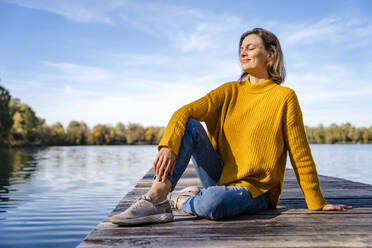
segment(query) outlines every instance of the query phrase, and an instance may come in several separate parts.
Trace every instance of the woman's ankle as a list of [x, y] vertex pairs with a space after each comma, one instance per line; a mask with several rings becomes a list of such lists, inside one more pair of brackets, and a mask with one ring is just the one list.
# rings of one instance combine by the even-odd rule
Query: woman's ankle
[[168, 194], [171, 189], [172, 185], [172, 184], [167, 178], [166, 182], [160, 182], [156, 180], [154, 181], [152, 186], [151, 189], [147, 192], [147, 196], [149, 196], [154, 203], [157, 203], [166, 200], [166, 198]]
[[158, 203], [164, 201], [166, 199], [166, 195], [165, 197], [162, 195], [154, 193], [149, 191], [146, 195], [150, 197], [152, 202], [154, 203]]

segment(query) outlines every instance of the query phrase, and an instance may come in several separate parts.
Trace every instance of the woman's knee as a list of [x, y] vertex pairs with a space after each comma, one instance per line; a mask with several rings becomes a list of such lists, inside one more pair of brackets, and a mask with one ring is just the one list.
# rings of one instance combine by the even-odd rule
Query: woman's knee
[[195, 134], [196, 132], [197, 131], [201, 129], [199, 128], [203, 128], [204, 129], [200, 122], [197, 120], [193, 118], [189, 117], [186, 124], [186, 128], [190, 133], [191, 134]]
[[195, 205], [195, 210], [198, 216], [204, 217], [213, 220], [219, 220], [225, 218], [224, 212], [228, 208], [227, 204], [228, 200], [226, 196], [226, 192], [222, 186], [213, 186], [203, 190], [200, 198]]

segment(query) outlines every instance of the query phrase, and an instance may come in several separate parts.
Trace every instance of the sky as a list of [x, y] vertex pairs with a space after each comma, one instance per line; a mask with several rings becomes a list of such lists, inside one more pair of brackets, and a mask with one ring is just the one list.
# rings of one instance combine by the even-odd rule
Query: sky
[[203, 1], [189, 0], [177, 1], [107, 0], [103, 1], [85, 0], [8, 0], [0, 0], [0, 84], [9, 90], [12, 97], [16, 97], [33, 108], [38, 116], [45, 119], [48, 126], [60, 121], [66, 127], [71, 120], [85, 121], [91, 129], [97, 124], [138, 123], [147, 126], [166, 126], [172, 114], [179, 108], [201, 97], [226, 82], [238, 80], [241, 70], [238, 55], [238, 45], [241, 34], [256, 27], [264, 28], [274, 33], [279, 39], [283, 50], [287, 77], [282, 85], [294, 89], [299, 99], [305, 125], [311, 126], [350, 123], [358, 127], [368, 127], [372, 125], [372, 88], [370, 76], [372, 69], [372, 1], [325, 1], [321, 0], [309, 1], [262, 1], [238, 0], [234, 1], [210, 0]]

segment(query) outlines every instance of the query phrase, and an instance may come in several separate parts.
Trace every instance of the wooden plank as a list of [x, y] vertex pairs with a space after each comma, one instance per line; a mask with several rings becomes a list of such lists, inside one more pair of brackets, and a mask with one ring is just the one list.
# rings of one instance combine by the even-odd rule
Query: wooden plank
[[252, 237], [248, 235], [245, 237], [229, 237], [229, 240], [224, 237], [215, 237], [211, 238], [205, 237], [181, 238], [169, 238], [165, 239], [161, 237], [157, 237], [150, 239], [133, 239], [97, 240], [87, 240], [79, 246], [80, 248], [111, 247], [175, 247], [179, 248], [186, 247], [235, 247], [239, 248], [254, 247], [305, 247], [309, 248], [336, 247], [371, 247], [372, 240], [370, 235], [366, 235], [357, 237], [353, 237], [348, 235], [324, 235], [315, 237], [310, 235], [296, 236], [286, 236], [282, 237], [266, 235], [264, 241], [259, 237]]
[[[301, 223], [301, 226], [308, 226], [312, 227], [315, 223], [317, 225], [332, 226], [336, 225], [338, 226], [342, 225], [344, 227], [353, 226], [356, 228], [360, 226], [368, 231], [372, 231], [372, 219], [370, 219], [370, 214], [344, 215], [309, 215], [305, 214], [287, 215], [277, 215], [274, 214], [270, 215], [250, 216], [246, 215], [235, 219], [234, 218], [224, 221], [212, 221], [198, 218], [194, 216], [178, 215], [175, 216], [175, 220], [172, 225], [165, 225], [172, 227], [181, 226], [185, 228], [204, 227], [212, 226], [212, 228], [225, 227], [227, 225], [231, 228], [236, 227], [240, 228], [244, 226], [258, 228], [269, 226], [273, 227], [290, 226], [294, 226]], [[97, 230], [106, 229], [113, 229], [117, 228], [124, 229], [130, 229], [134, 227], [118, 227], [107, 220], [99, 224], [96, 228]]]
[[[168, 223], [144, 225], [131, 227], [120, 227], [109, 222], [109, 216], [124, 211], [139, 197], [148, 191], [153, 181], [153, 173], [151, 169], [120, 202], [110, 215], [101, 222], [84, 240], [78, 247], [213, 247], [346, 247], [372, 247], [372, 185], [365, 184], [332, 177], [319, 175], [322, 191], [328, 203], [340, 203], [354, 206], [353, 209], [342, 212], [334, 211], [312, 211], [308, 210], [301, 191], [297, 183], [293, 170], [287, 168], [281, 198], [279, 205], [286, 205], [284, 209], [267, 210], [251, 215], [244, 215], [220, 221], [213, 221], [196, 217], [179, 210], [174, 210], [175, 220]], [[201, 185], [191, 164], [190, 165], [175, 188], [179, 189], [191, 185]]]

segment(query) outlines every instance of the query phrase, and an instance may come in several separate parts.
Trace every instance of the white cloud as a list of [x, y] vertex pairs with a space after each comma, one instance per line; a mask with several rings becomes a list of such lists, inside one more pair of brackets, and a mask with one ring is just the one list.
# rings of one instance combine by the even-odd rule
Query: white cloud
[[118, 7], [117, 1], [113, 1], [109, 2], [105, 1], [92, 1], [86, 0], [82, 1], [66, 0], [61, 1], [45, 0], [32, 1], [24, 0], [8, 0], [8, 2], [24, 7], [34, 9], [50, 12], [55, 14], [60, 15], [68, 19], [78, 22], [94, 22], [111, 23], [112, 21], [108, 13], [107, 12], [113, 8]]
[[[326, 122], [330, 119], [337, 121], [349, 118], [335, 106], [328, 103], [342, 103], [342, 99], [368, 99], [372, 93], [369, 84], [368, 66], [362, 68], [360, 63], [350, 64], [326, 58], [332, 50], [321, 49], [335, 44], [335, 49], [345, 48], [354, 49], [372, 44], [372, 22], [360, 18], [334, 15], [311, 21], [306, 20], [291, 24], [268, 19], [249, 19], [242, 17], [177, 6], [150, 2], [94, 1], [75, 1], [69, 0], [57, 1], [45, 0], [35, 1], [15, 0], [10, 2], [26, 7], [43, 10], [60, 15], [77, 22], [89, 22], [111, 23], [115, 25], [130, 25], [138, 30], [170, 42], [164, 42], [162, 49], [150, 54], [124, 52], [117, 55], [107, 55], [107, 61], [103, 62], [97, 57], [101, 64], [96, 66], [78, 64], [78, 59], [67, 62], [43, 61], [43, 70], [32, 75], [31, 79], [13, 86], [28, 94], [38, 95], [41, 100], [36, 109], [39, 115], [46, 118], [48, 123], [58, 120], [67, 122], [73, 119], [87, 120], [88, 124], [119, 121], [135, 121], [147, 124], [165, 124], [176, 107], [191, 101], [228, 80], [237, 79], [240, 73], [240, 67], [237, 56], [237, 43], [240, 35], [246, 28], [258, 23], [278, 31], [281, 42], [285, 47], [292, 61], [288, 71], [288, 79], [285, 85], [296, 90], [305, 111], [315, 111], [308, 117], [311, 122]], [[352, 118], [359, 121], [370, 121], [362, 110], [355, 108], [349, 112]], [[314, 48], [319, 48], [320, 54], [313, 54]], [[53, 88], [53, 99], [50, 99], [50, 89]], [[324, 108], [318, 112], [319, 107]]]
[[128, 67], [149, 66], [160, 65], [164, 65], [171, 64], [172, 57], [167, 56], [163, 54], [158, 53], [150, 54], [152, 55], [146, 54], [141, 54], [119, 53], [115, 53], [117, 54], [112, 54], [109, 56], [111, 60], [115, 60], [116, 62], [122, 66]]
[[[170, 36], [170, 39], [175, 43], [176, 47], [178, 47], [184, 52], [196, 51], [199, 52], [209, 50], [218, 50], [218, 52], [224, 52], [226, 51], [231, 52], [237, 45], [230, 42], [238, 40], [240, 33], [239, 33], [244, 25], [242, 20], [236, 17], [230, 16], [216, 16], [209, 13], [209, 18], [197, 20], [193, 27], [193, 31], [186, 33], [182, 31], [175, 32], [176, 36]], [[234, 39], [229, 41], [226, 37], [237, 37]], [[230, 49], [226, 49], [226, 47], [232, 47]], [[226, 41], [229, 44], [226, 46]]]
[[370, 99], [372, 96], [372, 88], [368, 80], [369, 76], [365, 73], [360, 73], [357, 78], [354, 71], [349, 69], [341, 64], [337, 64], [333, 65], [323, 65], [320, 69], [312, 65], [308, 65], [303, 68], [299, 67], [290, 70], [287, 82], [283, 85], [294, 89], [299, 97], [300, 102], [309, 109], [318, 106], [325, 105], [330, 102], [342, 104], [345, 100], [351, 100]]
[[324, 104], [326, 102], [342, 102], [350, 99], [364, 97], [368, 98], [372, 98], [372, 88], [370, 87], [362, 87], [364, 88], [360, 88], [351, 90], [335, 89], [332, 92], [331, 90], [323, 91], [310, 92], [306, 93], [305, 94], [301, 93], [301, 100], [305, 103], [311, 104], [312, 103], [317, 104], [315, 103], [320, 103]]
[[53, 104], [43, 105], [38, 107], [38, 113], [42, 116], [48, 116], [47, 123], [50, 124], [60, 121], [66, 127], [70, 120], [84, 120], [91, 128], [98, 123], [114, 124], [120, 121], [124, 123], [133, 122], [138, 122], [146, 126], [151, 125], [160, 125], [165, 126], [173, 113], [180, 107], [206, 94], [208, 90], [203, 89], [199, 87], [189, 85], [185, 82], [182, 86], [169, 83], [167, 87], [158, 88], [150, 93], [145, 92], [134, 94], [127, 94], [123, 93], [114, 96], [106, 95], [99, 97], [74, 97], [76, 91], [70, 88], [66, 88], [59, 96], [55, 95], [56, 99], [65, 99], [59, 104]]
[[309, 110], [305, 109], [303, 112], [303, 117], [305, 125], [314, 127], [320, 124], [327, 126], [333, 123], [340, 124], [349, 122], [353, 125], [359, 127], [370, 127], [372, 122], [372, 116], [366, 114], [362, 111], [355, 111], [355, 109], [351, 108], [337, 107], [339, 108], [328, 108], [324, 105], [321, 109], [317, 109]]
[[275, 29], [281, 34], [282, 43], [286, 45], [297, 45], [321, 43], [342, 44], [349, 48], [366, 46], [372, 43], [372, 24], [370, 20], [366, 20], [360, 17], [356, 18], [347, 14], [331, 15], [318, 20], [293, 23], [280, 22], [269, 19], [257, 19], [253, 14], [250, 20], [235, 15], [219, 14], [204, 10], [160, 3], [149, 2], [108, 0], [104, 1], [94, 0], [83, 0], [79, 1], [67, 0], [56, 1], [48, 0], [29, 1], [25, 0], [8, 0], [8, 2], [24, 7], [42, 10], [57, 14], [74, 21], [81, 22], [92, 22], [129, 24], [140, 30], [150, 33], [156, 36], [165, 37], [184, 52], [196, 51], [197, 52], [204, 51], [218, 47], [230, 47], [223, 42], [229, 40], [229, 37], [238, 37], [248, 27], [257, 24]]
[[[70, 85], [66, 85], [61, 87], [55, 92], [54, 99], [60, 97], [60, 99], [63, 99], [61, 102], [66, 102], [64, 101], [63, 100], [67, 100], [70, 101], [71, 99], [78, 98], [87, 99], [89, 98], [94, 99], [98, 99], [99, 97], [99, 92], [86, 90], [82, 90], [80, 89], [74, 88]], [[44, 95], [44, 97], [48, 97], [48, 95]], [[55, 94], [57, 94], [62, 94], [59, 96]], [[57, 102], [58, 104], [60, 103], [58, 102]]]
[[21, 0], [8, 1], [19, 6], [46, 11], [63, 16], [68, 19], [79, 22], [96, 22], [122, 24], [129, 24], [140, 30], [150, 33], [156, 36], [166, 37], [172, 44], [183, 52], [198, 52], [220, 48], [226, 48], [224, 41], [229, 41], [229, 37], [236, 37], [232, 40], [236, 42], [245, 24], [238, 16], [219, 15], [206, 11], [197, 9], [187, 8], [175, 5], [169, 5], [150, 2], [126, 2], [110, 0], [108, 1], [82, 1], [64, 0], [60, 1], [44, 0], [33, 1]]
[[148, 80], [152, 82], [156, 79], [162, 86], [164, 81], [171, 81], [175, 84], [181, 84], [186, 82], [190, 85], [198, 85], [202, 84], [206, 87], [211, 87], [219, 85], [226, 81], [230, 81], [239, 77], [241, 71], [241, 67], [237, 56], [221, 57], [215, 55], [203, 56], [206, 54], [191, 54], [187, 55], [179, 54], [171, 54], [159, 51], [152, 54], [132, 54], [128, 53], [122, 54], [108, 54], [104, 59], [115, 63], [109, 66], [115, 75], [115, 81], [123, 83], [134, 81], [139, 82], [135, 85], [145, 84]]
[[197, 34], [199, 33], [193, 33], [189, 34], [179, 33], [176, 37], [172, 39], [180, 49], [184, 52], [197, 51], [199, 52], [205, 50], [210, 46], [211, 46], [211, 42], [207, 35]]
[[[184, 52], [195, 52], [208, 51], [220, 49], [218, 52], [222, 53], [230, 50], [231, 42], [236, 42], [245, 24], [241, 18], [236, 16], [217, 14], [203, 10], [197, 9], [185, 8], [180, 6], [149, 3], [141, 4], [137, 2], [136, 4], [131, 4], [126, 11], [122, 11], [120, 15], [124, 21], [141, 30], [152, 34], [156, 36], [165, 37], [172, 42], [174, 46]], [[235, 50], [236, 43], [232, 48]]]
[[110, 80], [112, 80], [113, 76], [111, 72], [105, 69], [97, 67], [81, 65], [74, 64], [72, 63], [58, 62], [42, 61], [41, 63], [49, 67], [56, 69], [56, 73], [60, 79], [62, 79], [81, 83], [100, 82]]
[[283, 33], [283, 43], [287, 45], [293, 45], [297, 46], [310, 45], [317, 43], [332, 44], [345, 44], [345, 47], [352, 48], [369, 45], [372, 41], [372, 23], [368, 20], [345, 17], [346, 16], [329, 16], [314, 22], [307, 22], [292, 24], [284, 24], [285, 30]]

